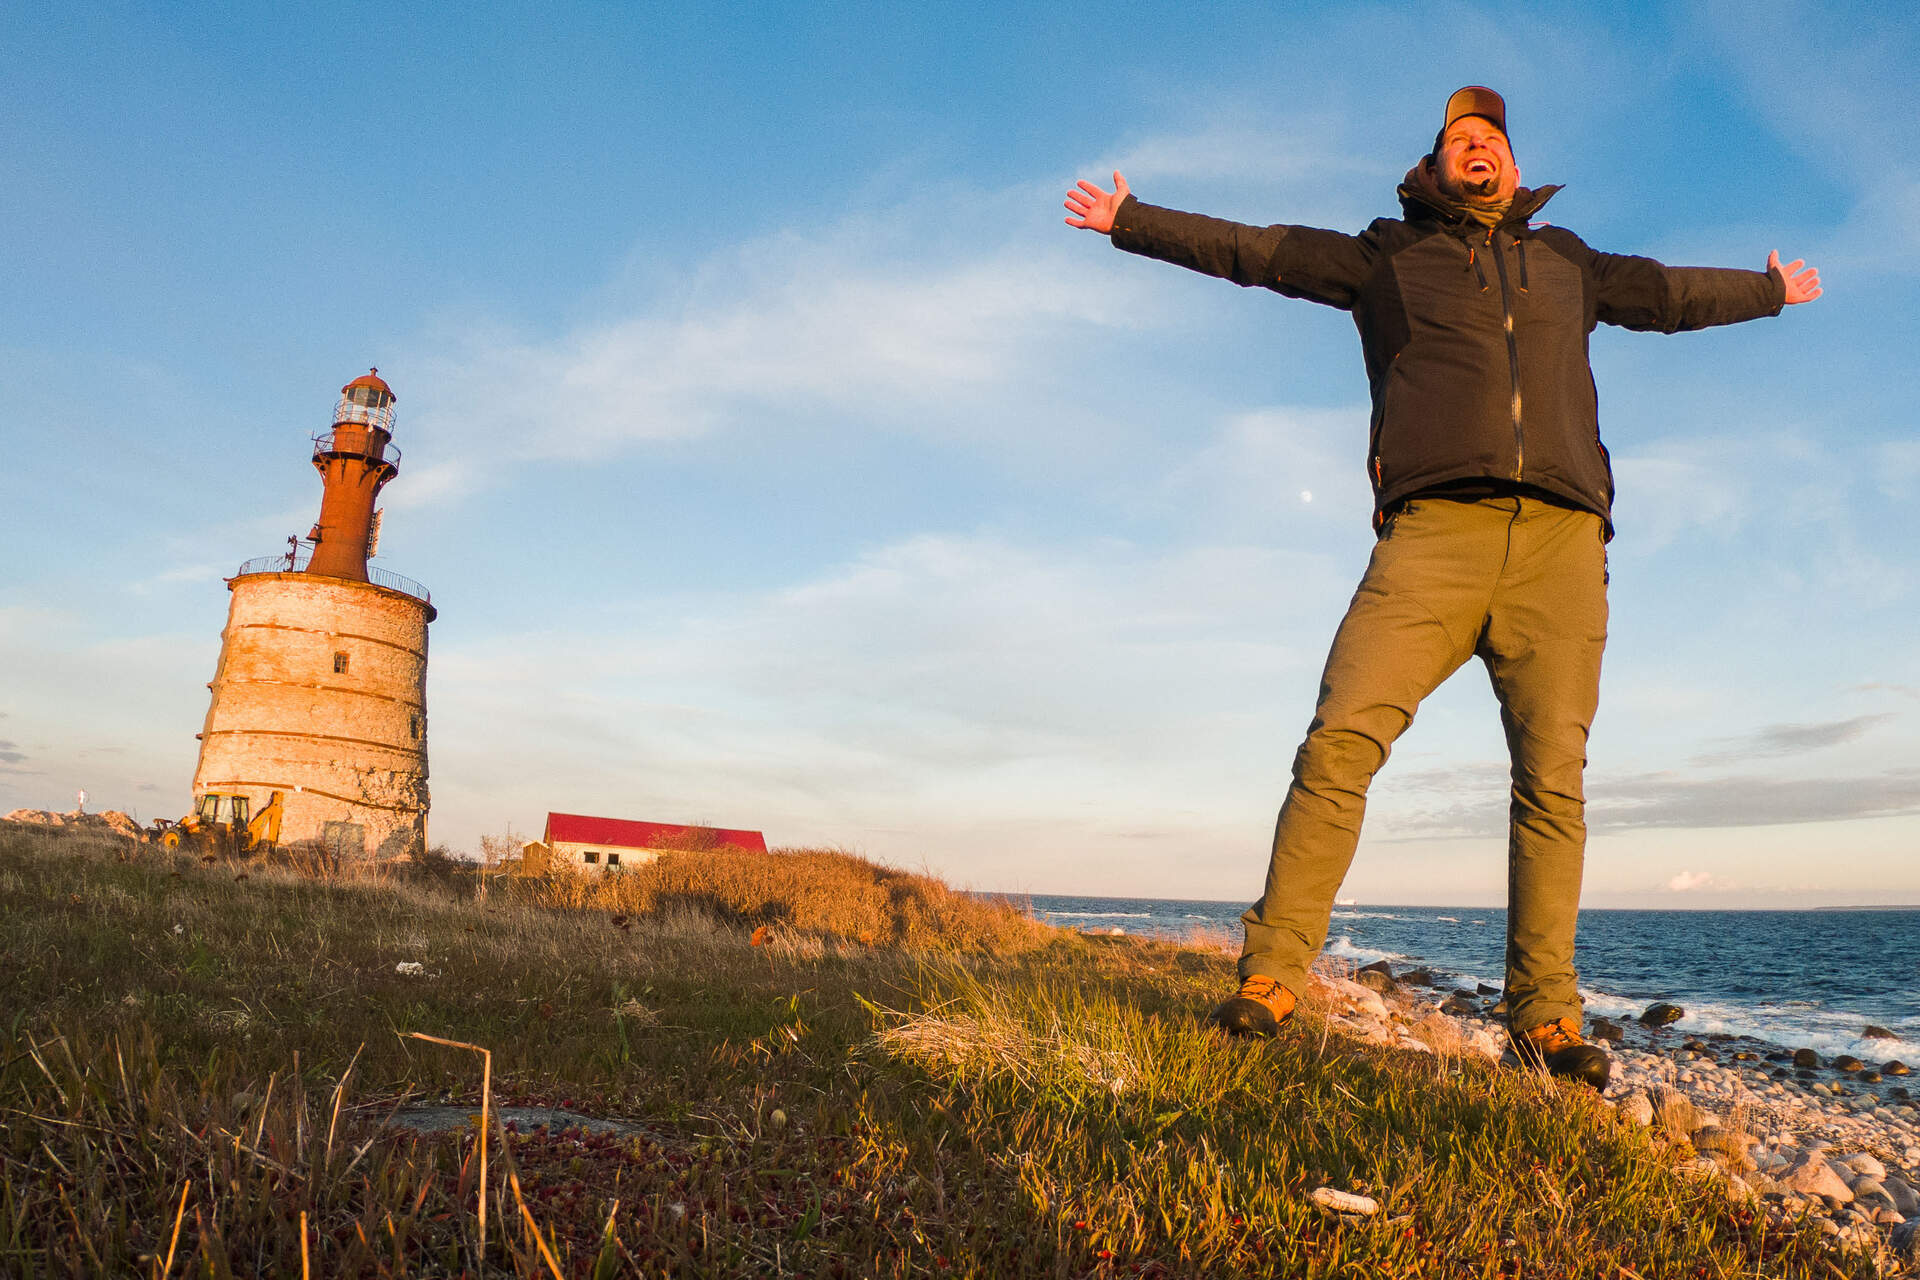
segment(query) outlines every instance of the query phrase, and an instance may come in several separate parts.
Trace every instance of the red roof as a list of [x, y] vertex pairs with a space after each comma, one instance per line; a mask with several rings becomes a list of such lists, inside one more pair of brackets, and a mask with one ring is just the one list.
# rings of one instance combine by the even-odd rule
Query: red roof
[[710, 831], [717, 847], [764, 853], [768, 848], [760, 831], [708, 828], [549, 812], [545, 838], [548, 844], [558, 841], [636, 849], [657, 849], [694, 843], [696, 838]]

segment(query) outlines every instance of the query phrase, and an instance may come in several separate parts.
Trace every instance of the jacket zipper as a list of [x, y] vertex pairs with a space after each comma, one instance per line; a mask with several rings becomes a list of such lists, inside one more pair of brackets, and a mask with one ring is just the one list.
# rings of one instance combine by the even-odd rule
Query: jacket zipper
[[1522, 423], [1522, 407], [1521, 384], [1513, 310], [1506, 264], [1496, 240], [1496, 229], [1490, 228], [1487, 233], [1487, 244], [1495, 261], [1500, 290], [1503, 324], [1509, 361], [1512, 392], [1511, 411], [1516, 453], [1515, 464], [1511, 479], [1516, 482], [1522, 481], [1524, 469], [1524, 439]]

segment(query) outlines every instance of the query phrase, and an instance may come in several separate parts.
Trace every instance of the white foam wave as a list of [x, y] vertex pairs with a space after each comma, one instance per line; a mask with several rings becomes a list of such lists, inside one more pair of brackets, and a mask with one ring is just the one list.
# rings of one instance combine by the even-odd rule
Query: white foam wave
[[1406, 962], [1411, 958], [1398, 952], [1356, 946], [1350, 934], [1341, 934], [1325, 947], [1325, 952], [1343, 959], [1366, 963], [1384, 960], [1391, 962]]
[[1152, 913], [1142, 912], [1089, 912], [1054, 910], [1043, 910], [1042, 914], [1050, 918], [1103, 919], [1107, 918], [1122, 919], [1152, 919]]
[[1360, 911], [1356, 910], [1337, 909], [1332, 912], [1333, 918], [1342, 919], [1369, 919], [1400, 920], [1404, 918], [1394, 913]]
[[[1867, 1020], [1854, 1012], [1821, 1008], [1816, 1002], [1797, 1000], [1751, 1006], [1711, 1002], [1689, 1003], [1677, 1000], [1687, 1016], [1670, 1026], [1669, 1034], [1678, 1038], [1716, 1033], [1754, 1038], [1786, 1048], [1808, 1047], [1828, 1058], [1847, 1053], [1875, 1065], [1895, 1058], [1913, 1065], [1920, 1061], [1920, 1028], [1894, 1039], [1868, 1038], [1860, 1034]], [[1582, 989], [1588, 1012], [1623, 1020], [1635, 1020], [1651, 1002]]]

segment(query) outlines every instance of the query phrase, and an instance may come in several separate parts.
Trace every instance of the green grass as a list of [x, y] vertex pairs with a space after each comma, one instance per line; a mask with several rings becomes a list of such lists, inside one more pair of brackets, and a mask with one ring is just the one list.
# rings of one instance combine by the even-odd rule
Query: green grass
[[[1029, 1276], [1816, 1277], [1872, 1275], [1867, 1260], [1824, 1251], [1812, 1227], [1783, 1230], [1672, 1171], [1668, 1157], [1587, 1095], [1455, 1056], [1366, 1050], [1329, 1035], [1311, 1006], [1273, 1043], [1229, 1043], [1197, 1023], [1232, 978], [1219, 952], [1046, 931], [931, 882], [830, 853], [776, 854], [751, 867], [716, 861], [704, 886], [692, 861], [628, 882], [629, 910], [561, 905], [565, 884], [479, 887], [466, 875], [360, 884], [198, 863], [111, 841], [0, 829], [0, 1275], [159, 1275], [179, 1223], [169, 1275], [300, 1275], [303, 1215], [314, 1276], [551, 1274], [532, 1227], [565, 1275]], [[541, 1102], [640, 1122], [628, 1137], [533, 1133], [492, 1140], [481, 1184], [477, 1130], [425, 1138], [382, 1126], [401, 1102], [481, 1103], [478, 1055], [407, 1038], [418, 1031], [491, 1050], [493, 1101]], [[1322, 1184], [1375, 1196], [1383, 1211], [1364, 1222], [1323, 1217], [1305, 1198]], [[484, 1261], [476, 1205], [489, 1205]]]

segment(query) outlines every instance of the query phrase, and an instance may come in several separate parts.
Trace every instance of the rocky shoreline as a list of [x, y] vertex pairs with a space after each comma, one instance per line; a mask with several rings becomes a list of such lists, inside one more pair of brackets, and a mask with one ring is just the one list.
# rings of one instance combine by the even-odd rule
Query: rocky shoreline
[[[1656, 1004], [1636, 1022], [1590, 1019], [1588, 1038], [1606, 1044], [1613, 1058], [1612, 1078], [1602, 1098], [1671, 1148], [1684, 1171], [1722, 1183], [1729, 1197], [1752, 1202], [1780, 1222], [1812, 1214], [1826, 1235], [1875, 1254], [1887, 1276], [1920, 1271], [1920, 1085], [1909, 1086], [1906, 1065], [1838, 1057], [1829, 1063], [1810, 1051], [1722, 1033], [1696, 1036], [1684, 1031], [1685, 1010]], [[1497, 991], [1436, 988], [1426, 970], [1394, 971], [1381, 961], [1353, 972], [1316, 973], [1308, 1001], [1322, 1009], [1336, 1029], [1365, 1042], [1427, 1052], [1470, 1054], [1515, 1068]]]

